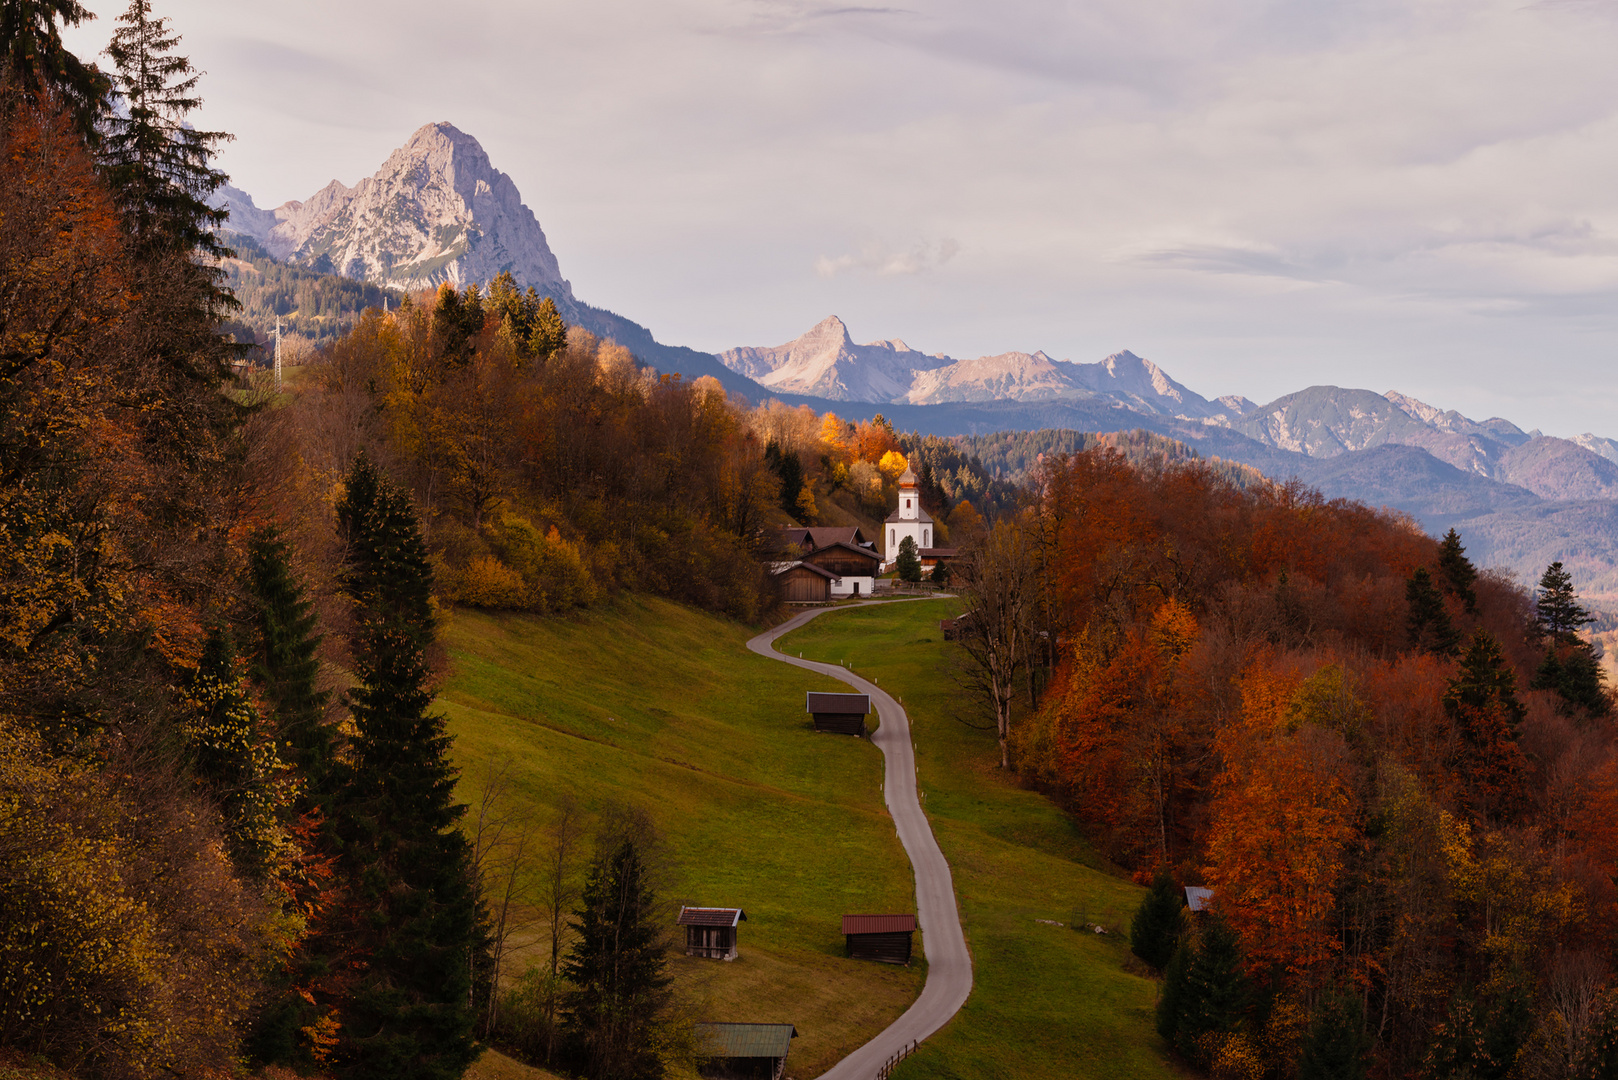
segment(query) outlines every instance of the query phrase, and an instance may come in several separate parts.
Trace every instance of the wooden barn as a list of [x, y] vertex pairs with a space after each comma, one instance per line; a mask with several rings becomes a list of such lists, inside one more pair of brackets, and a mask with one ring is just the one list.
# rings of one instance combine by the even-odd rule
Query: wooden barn
[[686, 929], [686, 955], [731, 961], [738, 957], [737, 939], [739, 922], [746, 919], [745, 913], [739, 909], [682, 906], [677, 924]]
[[832, 597], [832, 587], [837, 575], [819, 566], [807, 562], [798, 561], [778, 565], [772, 569], [781, 586], [783, 599], [788, 603], [829, 603]]
[[696, 1025], [698, 1038], [705, 1044], [707, 1055], [698, 1068], [699, 1075], [712, 1080], [782, 1080], [791, 1039], [798, 1036], [793, 1024], [727, 1023], [700, 1023]]
[[870, 712], [869, 695], [848, 693], [827, 693], [807, 692], [806, 711], [813, 715], [814, 729], [818, 732], [829, 732], [862, 736], [866, 735], [865, 717]]
[[803, 563], [817, 566], [834, 574], [838, 580], [832, 583], [833, 596], [853, 596], [870, 595], [881, 564], [881, 557], [874, 549], [840, 541], [822, 546], [802, 556]]
[[846, 953], [851, 958], [909, 965], [912, 953], [913, 935], [918, 926], [915, 915], [844, 915], [842, 921]]

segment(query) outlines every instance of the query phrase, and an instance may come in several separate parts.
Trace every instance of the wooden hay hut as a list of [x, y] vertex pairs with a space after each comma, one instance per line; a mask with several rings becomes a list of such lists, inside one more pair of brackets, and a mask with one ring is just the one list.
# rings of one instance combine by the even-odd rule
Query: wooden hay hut
[[865, 719], [870, 710], [869, 695], [848, 693], [824, 693], [808, 692], [807, 697], [806, 711], [814, 716], [814, 730], [862, 736], [866, 734]]
[[686, 929], [686, 955], [732, 961], [738, 956], [737, 939], [739, 922], [746, 919], [745, 913], [739, 909], [682, 906], [677, 923]]
[[774, 567], [772, 572], [780, 584], [783, 600], [788, 603], [828, 603], [832, 596], [832, 585], [837, 579], [837, 575], [820, 566], [807, 562], [798, 561]]
[[912, 955], [913, 935], [918, 926], [915, 915], [898, 915], [844, 915], [842, 921], [842, 929], [845, 939], [846, 954], [851, 958], [908, 965]]
[[696, 1025], [698, 1036], [706, 1045], [708, 1055], [698, 1068], [699, 1075], [714, 1080], [781, 1080], [791, 1039], [798, 1035], [793, 1024], [726, 1023], [700, 1023]]

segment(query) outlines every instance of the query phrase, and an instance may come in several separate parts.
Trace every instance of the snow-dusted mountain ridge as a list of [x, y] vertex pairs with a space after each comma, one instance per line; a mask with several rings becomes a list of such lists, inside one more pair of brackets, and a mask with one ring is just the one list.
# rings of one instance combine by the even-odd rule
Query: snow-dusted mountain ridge
[[1023, 402], [1104, 399], [1153, 415], [1207, 419], [1238, 414], [1229, 403], [1213, 403], [1176, 382], [1154, 364], [1126, 350], [1089, 364], [1053, 359], [1043, 352], [1013, 352], [960, 360], [945, 355], [922, 353], [895, 339], [855, 345], [843, 320], [831, 315], [797, 339], [777, 347], [738, 347], [717, 355], [726, 366], [774, 391], [847, 401], [920, 404], [1014, 400]]

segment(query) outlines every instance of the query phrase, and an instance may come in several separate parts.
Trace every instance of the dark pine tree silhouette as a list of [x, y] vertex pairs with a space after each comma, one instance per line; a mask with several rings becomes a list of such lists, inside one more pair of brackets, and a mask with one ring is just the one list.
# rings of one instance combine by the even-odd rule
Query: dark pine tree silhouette
[[1475, 612], [1477, 570], [1465, 556], [1465, 550], [1455, 529], [1451, 528], [1441, 542], [1438, 564], [1440, 582], [1446, 592], [1463, 600], [1467, 613]]
[[1450, 682], [1444, 698], [1445, 711], [1461, 737], [1456, 768], [1479, 815], [1492, 819], [1509, 819], [1522, 807], [1528, 764], [1518, 742], [1518, 728], [1526, 712], [1516, 696], [1516, 677], [1498, 641], [1482, 629], [1477, 629], [1461, 658], [1458, 673]]
[[900, 580], [912, 583], [920, 582], [922, 577], [922, 567], [914, 538], [909, 535], [901, 540], [896, 557], [896, 572]]
[[1579, 603], [1570, 575], [1559, 560], [1549, 565], [1540, 580], [1536, 604], [1536, 617], [1539, 629], [1557, 642], [1577, 641], [1577, 631], [1593, 619]]
[[1251, 996], [1251, 987], [1244, 970], [1242, 953], [1236, 934], [1216, 911], [1204, 917], [1193, 942], [1189, 936], [1182, 939], [1167, 967], [1158, 1009], [1158, 1031], [1184, 1059], [1200, 1067], [1209, 1066], [1210, 1036], [1232, 1033], [1242, 1025]]
[[87, 65], [66, 49], [61, 38], [61, 26], [76, 26], [97, 16], [75, 0], [6, 0], [0, 4], [0, 48], [3, 52], [4, 76], [14, 89], [26, 94], [47, 94], [57, 97], [88, 146], [95, 148], [99, 139], [99, 123], [106, 115], [112, 82], [93, 65]]
[[1406, 594], [1408, 607], [1407, 630], [1412, 645], [1438, 655], [1452, 656], [1458, 651], [1459, 639], [1444, 605], [1443, 596], [1434, 585], [1430, 573], [1424, 568], [1418, 567], [1407, 581]]
[[1371, 1043], [1365, 1028], [1365, 1018], [1361, 999], [1352, 993], [1330, 990], [1322, 995], [1316, 1007], [1305, 1035], [1296, 1073], [1298, 1080], [1362, 1080], [1366, 1075], [1366, 1060]]
[[301, 583], [295, 578], [290, 564], [291, 548], [278, 529], [272, 526], [262, 529], [250, 539], [247, 590], [252, 603], [256, 637], [251, 673], [271, 711], [271, 721], [291, 763], [305, 779], [306, 802], [322, 804], [329, 793], [326, 782], [333, 754], [332, 733], [324, 718], [329, 695], [316, 687], [321, 666], [317, 653], [322, 637], [315, 632], [319, 621]]
[[351, 469], [337, 518], [349, 552], [341, 583], [355, 606], [357, 628], [353, 649], [360, 685], [348, 698], [357, 729], [333, 809], [333, 826], [341, 844], [341, 866], [351, 894], [340, 935], [363, 968], [340, 1004], [343, 1024], [333, 1058], [340, 1076], [357, 1080], [455, 1080], [474, 1057], [470, 969], [483, 936], [468, 842], [455, 826], [466, 807], [455, 804], [444, 717], [429, 711], [432, 696], [424, 651], [435, 635], [431, 606], [432, 575], [414, 507], [363, 455]]
[[195, 91], [200, 77], [187, 58], [174, 53], [181, 39], [168, 25], [168, 19], [152, 17], [150, 0], [131, 0], [106, 51], [116, 66], [116, 90], [126, 103], [126, 113], [107, 117], [103, 165], [109, 183], [123, 207], [137, 252], [187, 254], [200, 250], [215, 258], [226, 253], [214, 230], [228, 221], [228, 210], [212, 206], [207, 200], [228, 178], [210, 164], [219, 145], [234, 138], [227, 133], [196, 130], [185, 119], [203, 103]]
[[1130, 940], [1131, 952], [1155, 969], [1162, 970], [1167, 966], [1174, 953], [1180, 937], [1182, 914], [1182, 894], [1165, 868], [1160, 868], [1154, 878], [1151, 890], [1142, 901], [1131, 923]]
[[663, 1075], [663, 1064], [648, 1039], [663, 1007], [663, 995], [671, 980], [665, 972], [665, 948], [656, 921], [655, 896], [648, 879], [640, 840], [624, 836], [609, 844], [593, 865], [573, 925], [578, 938], [563, 963], [563, 973], [575, 988], [568, 998], [568, 1026], [579, 1043], [588, 1076], [604, 1080], [656, 1080]]

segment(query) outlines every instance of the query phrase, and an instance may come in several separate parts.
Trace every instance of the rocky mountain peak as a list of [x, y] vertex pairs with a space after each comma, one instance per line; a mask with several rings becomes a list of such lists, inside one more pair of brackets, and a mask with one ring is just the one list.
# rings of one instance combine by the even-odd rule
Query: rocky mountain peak
[[406, 289], [485, 282], [507, 270], [522, 284], [571, 301], [572, 293], [540, 226], [509, 177], [495, 168], [478, 140], [447, 122], [423, 125], [371, 175], [349, 188], [336, 179], [306, 200], [288, 202], [272, 211], [259, 210], [244, 192], [224, 189], [218, 202], [230, 210], [229, 228], [256, 238], [273, 256], [355, 278]]

